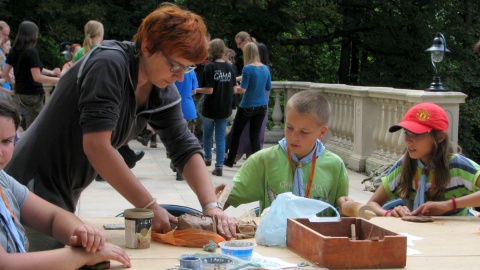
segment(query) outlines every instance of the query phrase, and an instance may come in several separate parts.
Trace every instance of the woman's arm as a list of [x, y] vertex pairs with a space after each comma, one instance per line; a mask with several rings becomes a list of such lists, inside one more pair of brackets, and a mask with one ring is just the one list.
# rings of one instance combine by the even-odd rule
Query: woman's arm
[[[113, 148], [110, 142], [112, 131], [104, 131], [102, 132], [88, 133], [83, 135], [83, 145], [84, 151], [90, 163], [101, 176], [116, 190], [126, 199], [137, 208], [142, 208], [149, 204], [154, 199], [150, 192], [145, 188], [128, 167], [116, 149]], [[154, 211], [154, 218], [152, 224], [152, 230], [155, 231], [165, 233], [171, 230], [170, 225], [170, 221], [176, 223], [177, 219], [156, 203], [148, 207]]]
[[55, 84], [58, 82], [59, 78], [57, 77], [52, 77], [44, 75], [40, 72], [40, 68], [37, 67], [29, 69], [31, 70], [31, 72], [32, 76], [35, 82], [40, 83], [51, 83]]
[[61, 70], [58, 68], [54, 68], [56, 69], [51, 70], [44, 68], [41, 71], [42, 75], [44, 75], [54, 77], [59, 77], [61, 73]]

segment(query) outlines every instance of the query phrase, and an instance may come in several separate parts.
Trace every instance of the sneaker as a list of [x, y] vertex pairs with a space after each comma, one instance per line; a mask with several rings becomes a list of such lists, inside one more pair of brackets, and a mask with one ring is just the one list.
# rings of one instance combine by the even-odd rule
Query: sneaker
[[211, 166], [212, 160], [210, 159], [205, 159], [205, 165], [207, 166]]
[[157, 148], [157, 143], [155, 142], [150, 142], [150, 148]]
[[135, 154], [135, 159], [137, 162], [143, 158], [145, 153], [144, 151], [136, 151]]
[[218, 176], [222, 176], [223, 175], [223, 171], [222, 167], [214, 167], [216, 168], [212, 171], [212, 175]]
[[183, 181], [184, 179], [182, 175], [180, 175], [177, 171], [176, 176], [176, 180], [179, 181]]

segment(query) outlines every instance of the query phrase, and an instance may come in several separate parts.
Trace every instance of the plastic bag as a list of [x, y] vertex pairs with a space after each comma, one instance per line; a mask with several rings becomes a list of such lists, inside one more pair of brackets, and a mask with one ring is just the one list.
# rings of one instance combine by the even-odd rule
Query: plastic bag
[[226, 241], [223, 237], [214, 232], [197, 229], [185, 229], [183, 230], [174, 230], [164, 234], [153, 232], [151, 236], [153, 240], [158, 242], [163, 243], [169, 244], [177, 246], [196, 247], [200, 247], [200, 248], [209, 243], [209, 239], [218, 244], [220, 242]]
[[[310, 222], [323, 222], [340, 221], [340, 215], [336, 209], [331, 205], [322, 201], [318, 200], [295, 196], [291, 192], [285, 193], [279, 194], [273, 202], [267, 215], [262, 218], [259, 225], [255, 236], [257, 244], [268, 246], [286, 246], [287, 218], [308, 218]], [[329, 208], [333, 209], [336, 215], [335, 217], [317, 217], [316, 214]]]

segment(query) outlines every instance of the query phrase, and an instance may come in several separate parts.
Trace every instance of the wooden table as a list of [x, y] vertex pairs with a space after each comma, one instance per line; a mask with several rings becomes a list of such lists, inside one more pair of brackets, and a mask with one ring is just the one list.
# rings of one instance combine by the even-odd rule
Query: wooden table
[[[391, 218], [377, 217], [368, 221], [396, 233], [407, 233], [411, 235], [424, 238], [423, 240], [413, 241], [414, 245], [407, 247], [420, 251], [419, 255], [408, 256], [406, 269], [480, 269], [480, 218], [474, 217], [438, 217], [433, 223], [416, 223], [403, 221], [398, 218]], [[91, 224], [99, 228], [105, 233], [108, 242], [116, 244], [124, 248], [130, 256], [133, 265], [132, 269], [162, 269], [175, 267], [181, 254], [188, 253], [207, 253], [201, 248], [195, 248], [179, 247], [153, 242], [149, 249], [125, 249], [124, 230], [104, 230], [102, 226], [108, 223], [124, 223], [123, 218], [83, 218], [84, 222]], [[306, 260], [284, 247], [266, 247], [257, 245], [254, 251], [264, 256], [278, 258], [286, 262], [293, 263], [307, 262]], [[117, 262], [112, 262], [112, 268], [121, 268]], [[371, 254], [373, 261], [376, 254]], [[216, 253], [221, 253], [219, 248]]]
[[[403, 221], [398, 218], [390, 218], [378, 217], [368, 220], [372, 223], [397, 233], [407, 233], [411, 235], [424, 238], [423, 240], [413, 241], [414, 246], [407, 246], [413, 249], [420, 251], [422, 253], [418, 255], [407, 256], [407, 265], [405, 269], [480, 269], [480, 218], [474, 217], [435, 217], [435, 221], [431, 223], [416, 223]], [[376, 255], [372, 254], [372, 260]]]
[[[90, 224], [100, 229], [106, 236], [108, 242], [115, 244], [125, 249], [131, 258], [132, 268], [129, 269], [163, 269], [175, 267], [178, 265], [180, 255], [187, 253], [191, 254], [196, 253], [202, 253], [209, 254], [201, 248], [179, 247], [152, 241], [149, 249], [130, 249], [125, 247], [125, 230], [106, 230], [103, 228], [103, 224], [120, 223], [124, 223], [124, 218], [111, 218], [84, 218], [82, 219], [85, 223]], [[285, 247], [266, 247], [257, 245], [254, 251], [265, 257], [274, 257], [289, 263], [294, 263], [307, 262], [307, 261]], [[117, 269], [121, 268], [121, 265], [117, 262], [111, 261], [112, 268]], [[220, 247], [216, 252], [221, 253]]]

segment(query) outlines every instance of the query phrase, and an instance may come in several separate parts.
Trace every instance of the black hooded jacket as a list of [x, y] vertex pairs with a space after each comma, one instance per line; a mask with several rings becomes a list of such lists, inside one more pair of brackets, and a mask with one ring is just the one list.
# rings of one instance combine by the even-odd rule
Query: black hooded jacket
[[37, 118], [17, 143], [12, 160], [4, 170], [23, 184], [28, 186], [33, 192], [48, 201], [69, 211], [74, 212], [81, 192], [91, 183], [96, 174], [83, 150], [82, 140], [84, 134], [112, 130], [111, 144], [116, 149], [134, 139], [145, 126], [147, 122], [156, 130], [165, 146], [175, 167], [181, 172], [185, 164], [194, 153], [204, 153], [198, 141], [188, 129], [181, 110], [181, 98], [174, 84], [162, 89], [154, 87], [145, 108], [137, 113], [135, 93], [138, 77], [138, 59], [135, 46], [130, 42], [105, 41], [73, 65], [69, 71], [60, 79], [50, 99]]

